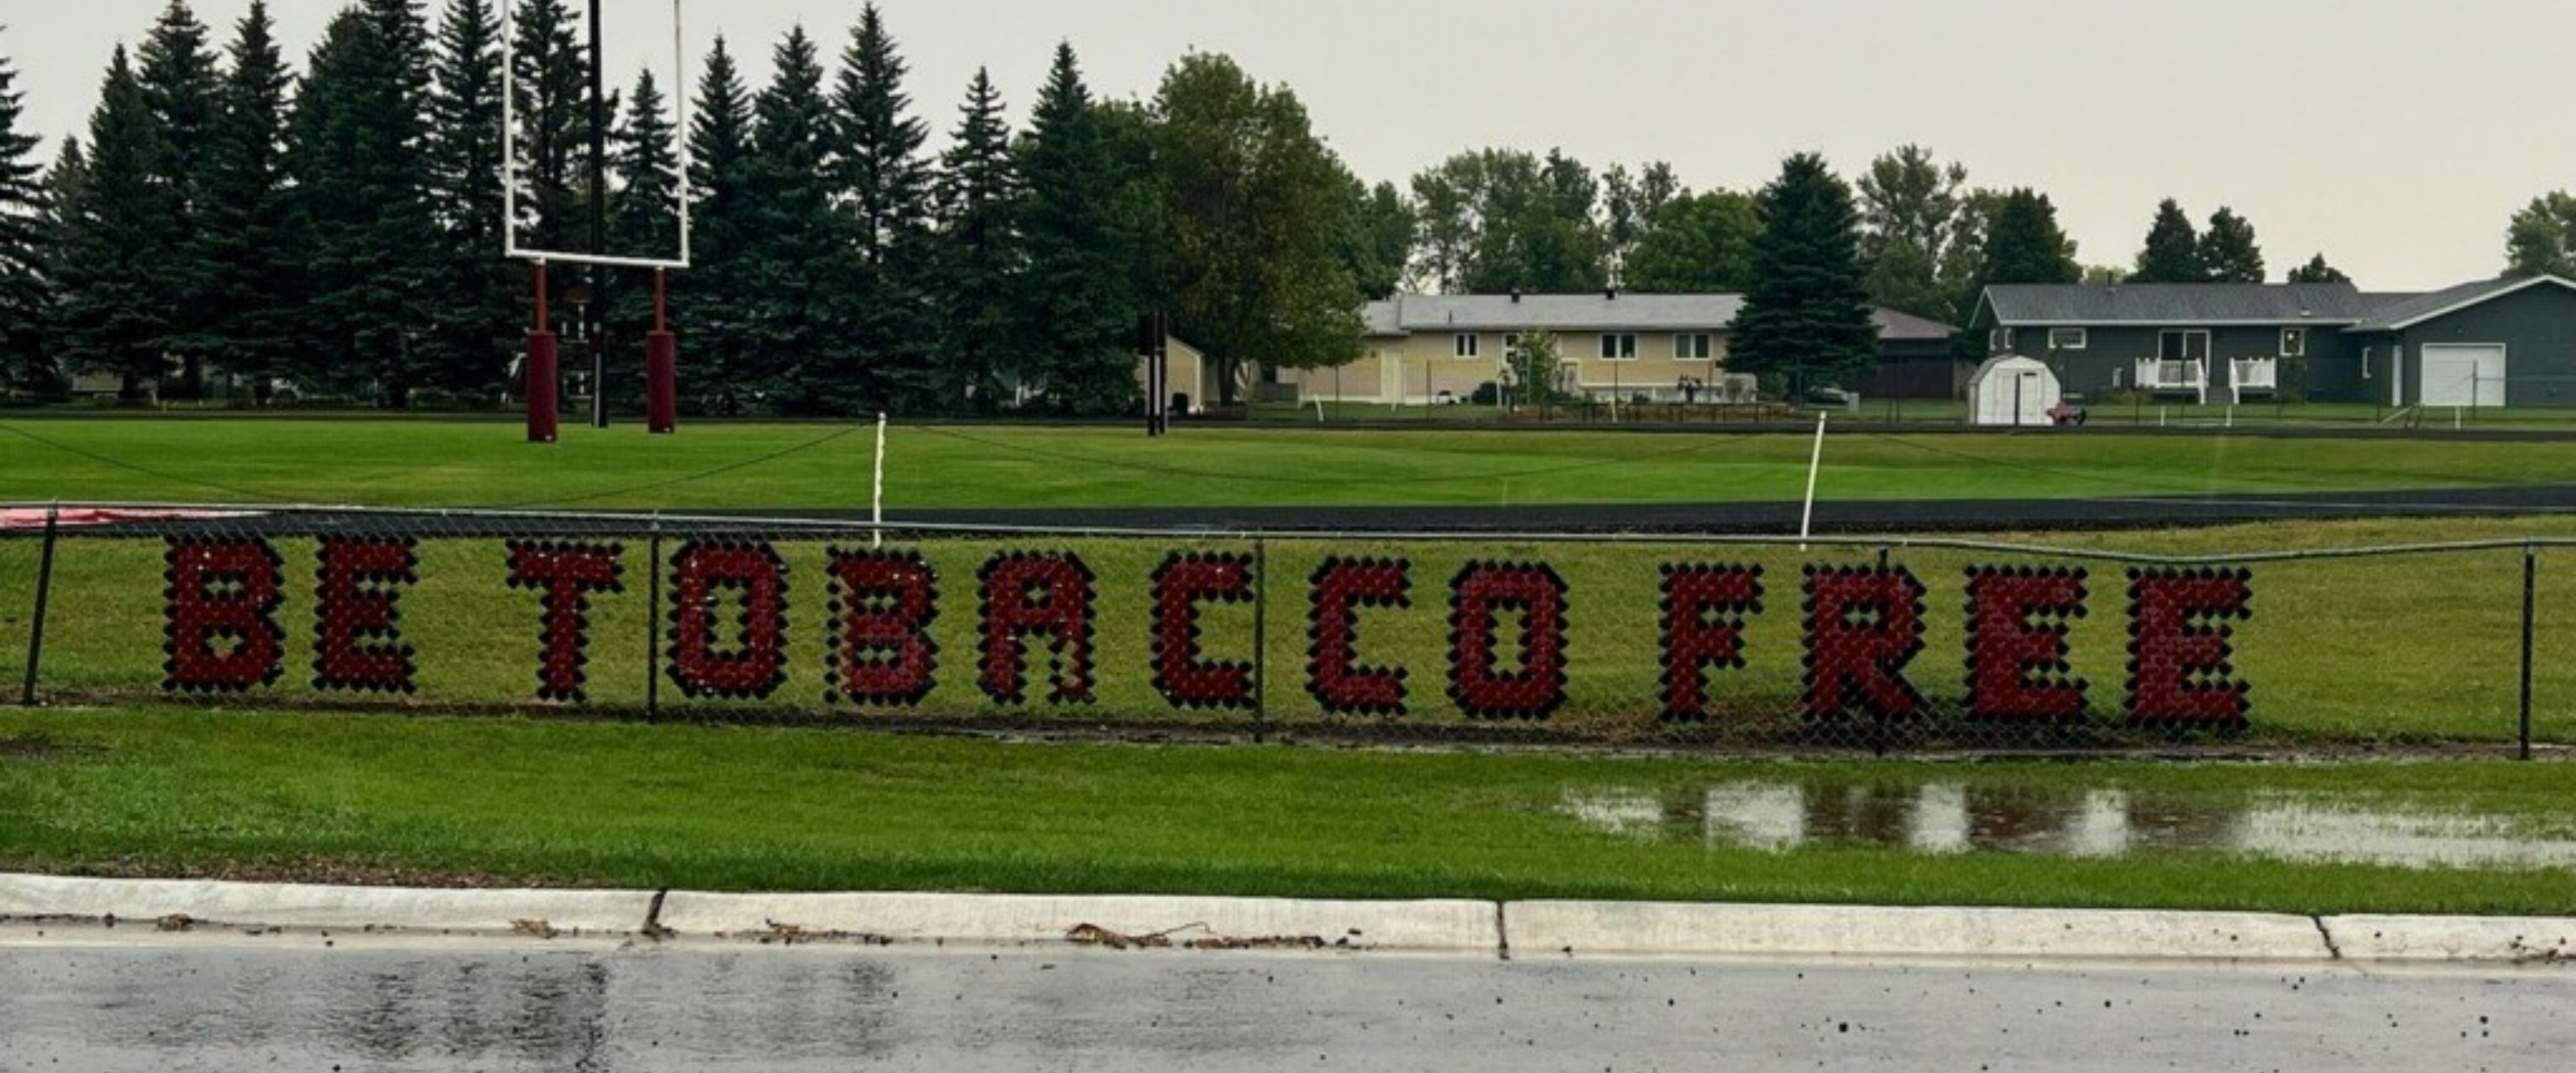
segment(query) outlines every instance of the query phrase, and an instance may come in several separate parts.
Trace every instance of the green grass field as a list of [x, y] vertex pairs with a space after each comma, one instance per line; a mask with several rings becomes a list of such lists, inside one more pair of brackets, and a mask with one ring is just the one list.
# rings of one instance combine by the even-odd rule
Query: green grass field
[[[651, 509], [862, 508], [868, 503], [873, 428], [823, 425], [691, 425], [672, 438], [567, 425], [562, 443], [531, 447], [508, 422], [203, 419], [0, 420], [0, 501], [294, 502], [402, 506], [567, 506]], [[1449, 428], [1420, 432], [1194, 425], [1151, 443], [1128, 427], [897, 427], [888, 438], [887, 501], [890, 509], [960, 507], [1673, 503], [1794, 500], [1802, 496], [1810, 444], [1804, 436], [1716, 431], [1666, 434]], [[2562, 444], [2423, 440], [2121, 435], [2102, 430], [2011, 435], [1897, 435], [1861, 426], [1830, 435], [1819, 495], [1831, 500], [2118, 496], [2576, 483], [2576, 453]]]
[[[76, 539], [63, 544], [43, 672], [48, 696], [102, 706], [0, 711], [0, 868], [123, 874], [784, 889], [1150, 891], [1365, 897], [1567, 897], [2576, 914], [2567, 868], [2281, 864], [2195, 850], [2095, 860], [1825, 847], [1776, 854], [1606, 833], [1565, 814], [1569, 794], [1683, 802], [1714, 781], [1788, 776], [1919, 784], [1968, 771], [2007, 790], [2102, 787], [2240, 801], [2280, 788], [2395, 800], [2565, 836], [2576, 765], [2479, 759], [2337, 764], [1887, 764], [1234, 746], [1034, 745], [865, 733], [871, 715], [824, 705], [821, 543], [784, 544], [795, 596], [784, 704], [829, 725], [793, 730], [340, 712], [341, 699], [310, 689], [312, 542], [285, 539], [287, 675], [257, 711], [160, 705], [160, 544]], [[674, 439], [567, 427], [563, 444], [531, 448], [504, 422], [0, 419], [0, 500], [297, 501], [423, 506], [564, 505], [668, 510], [855, 507], [865, 504], [869, 429], [810, 425], [694, 425]], [[1795, 499], [1809, 446], [1801, 436], [1456, 430], [1419, 434], [1195, 425], [1158, 444], [1122, 428], [897, 428], [889, 470], [892, 507], [1675, 502]], [[2510, 550], [2260, 566], [2252, 621], [2237, 627], [2238, 670], [2255, 688], [2253, 746], [2293, 750], [2453, 743], [2500, 758], [2515, 732], [2521, 556]], [[1269, 715], [1281, 730], [1328, 726], [1303, 689], [1302, 578], [1324, 554], [1407, 554], [1415, 560], [1415, 607], [1371, 613], [1371, 658], [1413, 667], [1414, 723], [1435, 729], [1461, 721], [1441, 690], [1448, 577], [1470, 558], [1545, 557], [1573, 585], [1571, 701], [1557, 719], [1600, 740], [1654, 743], [1656, 565], [1667, 560], [1753, 561], [1769, 571], [1745, 666], [1720, 682], [1730, 712], [1779, 716], [1796, 696], [1799, 564], [1860, 561], [1871, 549], [1371, 543], [1274, 540], [1266, 548], [1281, 584], [1265, 642]], [[2576, 482], [2576, 452], [2556, 443], [2076, 434], [1888, 436], [1861, 429], [1828, 443], [1827, 499], [2341, 490]], [[1213, 541], [1030, 540], [922, 544], [942, 576], [940, 716], [1147, 728], [1172, 714], [1148, 688], [1146, 577], [1166, 552]], [[1100, 573], [1100, 702], [1002, 711], [971, 686], [976, 565], [1002, 546], [1077, 550]], [[534, 688], [535, 598], [504, 587], [497, 541], [432, 540], [403, 619], [430, 699], [502, 712], [528, 708]], [[2456, 540], [2576, 536], [2576, 521], [2551, 518], [2312, 523], [1996, 538], [2176, 555]], [[2554, 549], [2542, 554], [2536, 692], [2542, 742], [2576, 742], [2576, 570]], [[1894, 555], [1929, 585], [1929, 635], [1913, 672], [1935, 701], [1959, 695], [1964, 566], [2058, 561], [1898, 547]], [[590, 690], [604, 706], [641, 703], [650, 630], [640, 562], [629, 559], [628, 591], [598, 600]], [[2125, 621], [2119, 570], [2095, 563], [2091, 615], [2073, 625], [2074, 661], [2107, 719], [2120, 700]], [[0, 686], [22, 674], [36, 542], [0, 540]], [[1212, 649], [1249, 646], [1250, 608], [1218, 605], [1204, 622]]]
[[2229, 808], [2287, 793], [2434, 812], [2564, 840], [2576, 765], [2459, 763], [2327, 765], [1800, 764], [1531, 754], [1017, 743], [823, 732], [137, 709], [0, 713], [0, 870], [421, 883], [531, 883], [636, 887], [1190, 893], [1335, 897], [1535, 897], [2556, 914], [2576, 912], [2576, 886], [2565, 868], [2494, 866], [2417, 869], [2383, 865], [2255, 862], [2224, 853], [2165, 849], [2097, 860], [1834, 846], [1778, 852], [1624, 833], [1584, 822], [1568, 801], [1601, 793], [1689, 808], [1710, 785], [1736, 779], [1864, 780], [1903, 797], [1925, 782], [1969, 782], [1991, 797], [2107, 787], [2173, 806]]

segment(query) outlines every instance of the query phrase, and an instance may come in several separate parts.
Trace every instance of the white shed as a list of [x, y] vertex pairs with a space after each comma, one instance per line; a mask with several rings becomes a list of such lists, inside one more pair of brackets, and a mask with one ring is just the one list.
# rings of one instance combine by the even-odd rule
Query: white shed
[[2042, 361], [2018, 355], [2000, 355], [1987, 360], [1973, 372], [1968, 386], [1969, 424], [1980, 426], [2024, 426], [2047, 427], [2053, 423], [2050, 412], [2062, 398], [2060, 380]]

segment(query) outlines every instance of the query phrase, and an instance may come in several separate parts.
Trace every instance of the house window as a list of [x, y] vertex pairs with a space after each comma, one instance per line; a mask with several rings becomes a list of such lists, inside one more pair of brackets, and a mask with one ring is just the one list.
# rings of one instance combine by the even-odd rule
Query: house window
[[1457, 333], [1453, 339], [1453, 355], [1458, 358], [1476, 358], [1479, 354], [1480, 337], [1472, 333]]
[[1710, 360], [1713, 354], [1712, 335], [1707, 333], [1679, 333], [1674, 336], [1674, 357], [1679, 360]]
[[2159, 334], [2159, 358], [2163, 360], [2199, 360], [2208, 358], [2210, 346], [2210, 333], [2206, 330], [2166, 330]]
[[2086, 350], [2088, 341], [2087, 329], [2082, 327], [2061, 327], [2049, 329], [2048, 346], [2051, 351]]
[[1600, 357], [1604, 360], [1634, 360], [1637, 356], [1637, 336], [1631, 332], [1618, 334], [1605, 334], [1600, 337]]
[[1997, 327], [1989, 331], [1989, 349], [1991, 353], [2009, 353], [2013, 350], [2015, 343], [2014, 329], [2010, 327]]
[[2371, 365], [2372, 361], [2372, 348], [2366, 347], [2361, 351], [2360, 370], [2360, 378], [2364, 380], [2372, 379]]
[[2305, 328], [2286, 328], [2282, 330], [2279, 353], [2283, 357], [2304, 357], [2306, 352], [2307, 332]]

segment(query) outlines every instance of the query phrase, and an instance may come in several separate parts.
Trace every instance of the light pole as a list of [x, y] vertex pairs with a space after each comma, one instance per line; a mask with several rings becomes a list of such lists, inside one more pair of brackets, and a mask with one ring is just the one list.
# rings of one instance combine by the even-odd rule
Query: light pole
[[[597, 256], [605, 255], [605, 146], [607, 119], [604, 99], [601, 0], [588, 0], [588, 81], [590, 133], [589, 164], [590, 254]], [[592, 294], [587, 314], [591, 349], [591, 423], [594, 428], [606, 428], [608, 423], [605, 383], [608, 308], [607, 299], [607, 270], [596, 262], [588, 267]]]

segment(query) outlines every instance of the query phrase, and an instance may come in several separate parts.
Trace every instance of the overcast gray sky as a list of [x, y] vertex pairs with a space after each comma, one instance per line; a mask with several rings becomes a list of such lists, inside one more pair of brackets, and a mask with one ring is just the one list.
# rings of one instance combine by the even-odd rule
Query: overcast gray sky
[[[1318, 130], [1363, 178], [1402, 180], [1457, 150], [1491, 145], [1564, 150], [1594, 166], [1668, 159], [1694, 188], [1760, 186], [1791, 151], [1819, 149], [1848, 177], [1889, 147], [1915, 141], [1967, 166], [1976, 185], [2033, 185], [2052, 196], [2086, 263], [2130, 263], [2160, 197], [2176, 196], [2198, 221], [2224, 203], [2255, 222], [2273, 278], [2319, 250], [2371, 289], [2424, 289], [2496, 273], [2508, 215], [2540, 191], [2576, 185], [2576, 94], [2567, 90], [2576, 5], [2557, 0], [1006, 0], [883, 0], [880, 6], [911, 67], [915, 107], [943, 133], [973, 69], [985, 64], [1022, 115], [1058, 39], [1072, 40], [1098, 93], [1146, 97], [1165, 65], [1189, 48], [1229, 53], [1261, 80], [1288, 83], [1308, 105]], [[51, 139], [81, 129], [112, 46], [139, 40], [165, 0], [0, 0], [0, 46], [18, 66], [33, 128]], [[796, 21], [837, 52], [858, 9], [857, 0], [688, 0], [691, 61], [721, 31], [759, 85], [771, 44]], [[608, 0], [611, 71], [667, 62], [668, 0]], [[340, 0], [271, 0], [298, 64]], [[193, 0], [199, 16], [226, 36], [250, 0]]]

